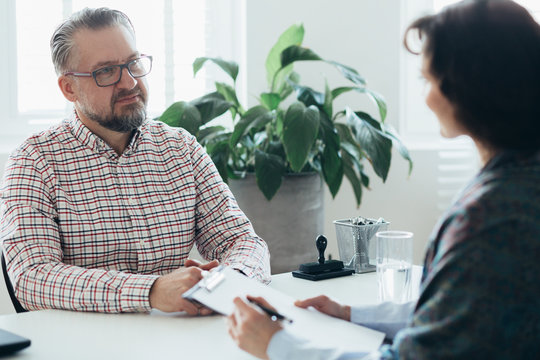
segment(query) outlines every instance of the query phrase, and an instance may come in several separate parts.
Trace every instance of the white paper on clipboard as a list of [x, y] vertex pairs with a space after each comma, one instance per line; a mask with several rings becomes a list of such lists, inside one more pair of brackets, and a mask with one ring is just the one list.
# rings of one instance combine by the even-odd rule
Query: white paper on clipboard
[[213, 270], [191, 289], [184, 293], [183, 297], [190, 300], [194, 300], [219, 313], [226, 315], [232, 314], [234, 308], [233, 299], [238, 296], [243, 297], [249, 295], [263, 297], [282, 315], [293, 320], [292, 324], [282, 323], [286, 328], [297, 336], [310, 340], [319, 346], [339, 348], [347, 351], [370, 352], [378, 349], [384, 338], [384, 333], [373, 330], [323, 314], [313, 309], [308, 310], [300, 308], [294, 305], [295, 299], [279, 291], [247, 277], [230, 268], [221, 266]]

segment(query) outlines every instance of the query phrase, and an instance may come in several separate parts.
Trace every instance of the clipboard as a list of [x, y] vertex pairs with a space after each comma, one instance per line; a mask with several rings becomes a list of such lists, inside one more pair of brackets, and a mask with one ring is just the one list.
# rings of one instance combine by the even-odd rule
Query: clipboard
[[294, 298], [278, 290], [251, 279], [228, 267], [221, 265], [207, 273], [203, 279], [181, 296], [186, 299], [203, 305], [222, 315], [230, 315], [234, 309], [233, 299], [238, 296], [244, 298], [248, 295], [255, 296], [260, 296], [266, 299], [277, 311], [293, 321], [289, 323], [282, 322], [283, 327], [295, 335], [311, 341], [319, 347], [330, 347], [346, 351], [365, 352], [370, 352], [378, 349], [386, 334], [374, 330], [323, 314], [314, 309], [303, 309], [294, 305]]

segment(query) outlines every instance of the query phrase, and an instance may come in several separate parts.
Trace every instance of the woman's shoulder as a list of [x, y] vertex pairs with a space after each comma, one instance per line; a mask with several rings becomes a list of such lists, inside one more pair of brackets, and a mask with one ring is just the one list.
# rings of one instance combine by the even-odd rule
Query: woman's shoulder
[[443, 243], [439, 250], [446, 251], [462, 244], [492, 247], [504, 247], [520, 233], [520, 240], [532, 244], [540, 243], [536, 240], [540, 231], [540, 167], [537, 162], [530, 162], [526, 165], [522, 164], [518, 166], [514, 163], [486, 168], [472, 181], [453, 205], [441, 219], [440, 226], [434, 234], [434, 242], [438, 239]]
[[473, 210], [480, 207], [489, 213], [498, 213], [502, 211], [507, 214], [513, 210], [520, 210], [520, 207], [533, 205], [534, 210], [540, 211], [540, 153], [528, 153], [530, 154], [508, 152], [500, 155], [490, 161], [482, 170], [463, 193], [458, 203], [466, 209]]

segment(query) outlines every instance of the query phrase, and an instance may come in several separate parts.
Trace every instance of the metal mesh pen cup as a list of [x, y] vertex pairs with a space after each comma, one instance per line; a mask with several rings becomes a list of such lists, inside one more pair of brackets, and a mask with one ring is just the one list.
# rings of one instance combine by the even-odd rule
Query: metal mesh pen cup
[[356, 225], [351, 222], [351, 219], [334, 220], [337, 241], [340, 259], [344, 264], [344, 268], [353, 269], [357, 273], [371, 272], [376, 271], [376, 245], [374, 239], [375, 234], [379, 231], [383, 231], [387, 229], [389, 222], [384, 221], [380, 223], [361, 225]]

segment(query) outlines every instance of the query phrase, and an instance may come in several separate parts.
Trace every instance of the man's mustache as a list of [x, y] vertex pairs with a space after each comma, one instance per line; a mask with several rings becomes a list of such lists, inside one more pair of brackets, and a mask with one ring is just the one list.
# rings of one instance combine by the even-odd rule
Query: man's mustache
[[116, 103], [118, 100], [127, 97], [137, 96], [141, 96], [144, 102], [146, 100], [142, 92], [141, 92], [139, 87], [137, 87], [131, 90], [121, 90], [113, 96], [112, 100], [112, 104]]

